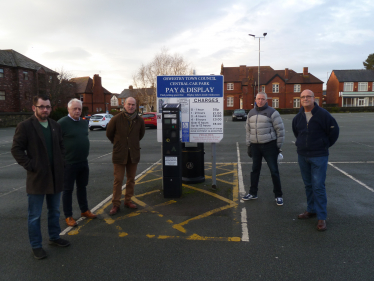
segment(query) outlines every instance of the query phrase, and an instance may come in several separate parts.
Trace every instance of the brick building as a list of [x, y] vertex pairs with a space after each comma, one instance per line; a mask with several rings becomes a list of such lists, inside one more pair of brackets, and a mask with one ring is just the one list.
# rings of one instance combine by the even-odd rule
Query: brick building
[[[308, 67], [304, 67], [302, 73], [297, 73], [291, 69], [279, 70], [275, 70], [269, 66], [260, 66], [260, 91], [267, 93], [269, 105], [275, 108], [300, 108], [300, 95], [303, 90], [308, 89], [312, 90], [316, 97], [316, 101], [320, 106], [322, 103], [322, 98], [323, 82], [308, 72]], [[258, 66], [250, 66], [242, 65], [238, 67], [224, 67], [222, 63], [221, 68], [221, 73], [224, 77], [224, 110], [243, 109], [252, 109], [254, 106], [255, 97], [258, 92]]]
[[42, 65], [19, 53], [13, 50], [0, 50], [0, 112], [13, 112], [30, 111], [32, 106], [32, 99], [34, 95], [41, 94], [48, 95], [53, 87], [58, 81], [57, 77], [58, 73]]
[[374, 106], [374, 70], [333, 70], [327, 82], [326, 92], [327, 94], [327, 104], [334, 104], [343, 107], [351, 107], [370, 106]]
[[135, 98], [139, 107], [141, 107], [137, 109], [141, 112], [152, 112], [157, 110], [156, 107], [156, 90], [154, 87], [148, 88], [135, 89], [130, 85], [128, 89], [124, 89], [118, 97], [120, 107], [123, 108], [124, 102], [127, 97], [131, 97]]
[[93, 79], [87, 76], [85, 77], [78, 77], [70, 79], [69, 82], [72, 82], [76, 84], [75, 89], [74, 87], [75, 94], [83, 103], [83, 108], [86, 109], [87, 113], [92, 114], [109, 111], [112, 109], [111, 100], [113, 96], [110, 92], [103, 87], [101, 81], [101, 77], [97, 74], [93, 75]]

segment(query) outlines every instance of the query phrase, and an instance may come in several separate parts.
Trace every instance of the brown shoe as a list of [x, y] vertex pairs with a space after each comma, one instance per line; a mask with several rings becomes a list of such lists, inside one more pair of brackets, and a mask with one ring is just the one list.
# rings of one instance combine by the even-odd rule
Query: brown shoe
[[303, 213], [298, 215], [298, 219], [308, 219], [314, 217], [316, 217], [316, 213], [310, 213], [307, 211], [306, 211]]
[[93, 214], [90, 210], [85, 211], [87, 212], [81, 213], [82, 218], [83, 217], [84, 217], [92, 219], [97, 218], [97, 215]]
[[120, 207], [116, 206], [113, 206], [109, 213], [110, 216], [111, 214], [111, 216], [116, 214], [120, 211]]
[[67, 225], [72, 227], [77, 226], [77, 224], [75, 220], [71, 217], [66, 218], [65, 220], [67, 224]]
[[130, 201], [131, 202], [126, 202], [124, 203], [125, 207], [133, 209], [137, 209], [137, 205], [136, 205]]
[[319, 231], [323, 231], [327, 230], [326, 221], [324, 220], [318, 220], [317, 229]]

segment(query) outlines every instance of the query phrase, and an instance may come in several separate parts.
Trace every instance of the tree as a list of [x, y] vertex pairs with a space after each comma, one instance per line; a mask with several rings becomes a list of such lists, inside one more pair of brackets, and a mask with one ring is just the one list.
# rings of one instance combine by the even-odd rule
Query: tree
[[52, 107], [66, 107], [69, 100], [75, 97], [75, 83], [69, 82], [69, 81], [73, 76], [72, 74], [66, 71], [62, 68], [58, 71], [54, 70], [59, 73], [56, 78], [50, 83], [52, 84], [49, 91], [49, 94]]
[[374, 70], [374, 53], [372, 54], [370, 54], [366, 60], [366, 61], [363, 62], [364, 67], [368, 70]]
[[135, 98], [138, 100], [138, 104], [147, 106], [151, 108], [156, 106], [157, 88], [157, 76], [162, 75], [192, 75], [192, 69], [189, 63], [185, 60], [183, 56], [177, 53], [171, 55], [166, 48], [162, 48], [160, 53], [156, 54], [152, 61], [146, 65], [142, 64], [138, 70], [133, 76], [134, 87], [136, 90], [136, 94]]

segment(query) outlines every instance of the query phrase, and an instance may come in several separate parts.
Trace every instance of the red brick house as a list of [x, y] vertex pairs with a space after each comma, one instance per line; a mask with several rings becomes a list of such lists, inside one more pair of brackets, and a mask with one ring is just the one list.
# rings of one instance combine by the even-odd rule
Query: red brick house
[[69, 82], [72, 82], [76, 84], [75, 90], [75, 94], [83, 103], [83, 108], [87, 107], [88, 113], [92, 114], [109, 111], [112, 109], [111, 100], [113, 96], [110, 92], [103, 87], [101, 81], [101, 77], [97, 74], [95, 74], [92, 80], [89, 76], [83, 77], [79, 77], [70, 79]]
[[[269, 66], [260, 66], [260, 91], [267, 93], [269, 105], [275, 108], [300, 108], [300, 95], [303, 90], [308, 89], [312, 90], [315, 94], [316, 98], [316, 102], [320, 105], [322, 104], [322, 98], [323, 82], [308, 72], [308, 67], [304, 67], [302, 73], [297, 73], [291, 69], [279, 70], [275, 70]], [[243, 109], [252, 109], [254, 106], [255, 97], [258, 92], [258, 66], [250, 66], [242, 65], [238, 67], [224, 67], [222, 63], [221, 68], [221, 73], [224, 77], [224, 110]]]
[[351, 107], [370, 106], [374, 106], [374, 70], [333, 70], [327, 82], [327, 86], [326, 90], [327, 96], [327, 104], [334, 104], [343, 107]]
[[13, 50], [0, 50], [0, 112], [12, 112], [31, 111], [33, 95], [42, 94], [48, 95], [53, 87], [58, 81], [57, 77], [58, 73], [42, 65], [19, 53]]

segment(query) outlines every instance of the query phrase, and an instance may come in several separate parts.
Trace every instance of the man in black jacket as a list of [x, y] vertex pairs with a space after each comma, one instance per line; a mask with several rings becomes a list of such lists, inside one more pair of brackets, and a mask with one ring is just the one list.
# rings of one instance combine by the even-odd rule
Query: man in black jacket
[[326, 224], [327, 210], [326, 212], [327, 200], [325, 185], [326, 174], [328, 162], [329, 148], [337, 141], [339, 134], [339, 128], [337, 123], [330, 113], [316, 104], [313, 91], [308, 90], [304, 90], [300, 97], [302, 105], [300, 111], [294, 118], [292, 124], [293, 132], [296, 138], [296, 142], [298, 157], [298, 161], [306, 191], [307, 201], [307, 210], [298, 216], [299, 219], [308, 219], [314, 217], [318, 218], [317, 230], [322, 231], [327, 229]]
[[42, 259], [46, 257], [46, 253], [42, 247], [42, 237], [40, 224], [43, 202], [45, 197], [48, 210], [48, 224], [49, 244], [64, 247], [68, 246], [71, 244], [59, 236], [61, 231], [59, 221], [60, 212], [59, 210], [61, 193], [63, 189], [64, 167], [64, 148], [62, 138], [60, 125], [56, 122], [48, 117], [51, 111], [51, 104], [48, 97], [40, 96], [35, 96], [33, 100], [33, 104], [32, 108], [35, 114], [28, 119], [18, 124], [13, 139], [13, 144], [11, 150], [13, 156], [20, 165], [27, 171], [26, 190], [28, 197], [28, 228], [29, 238], [35, 259]]

